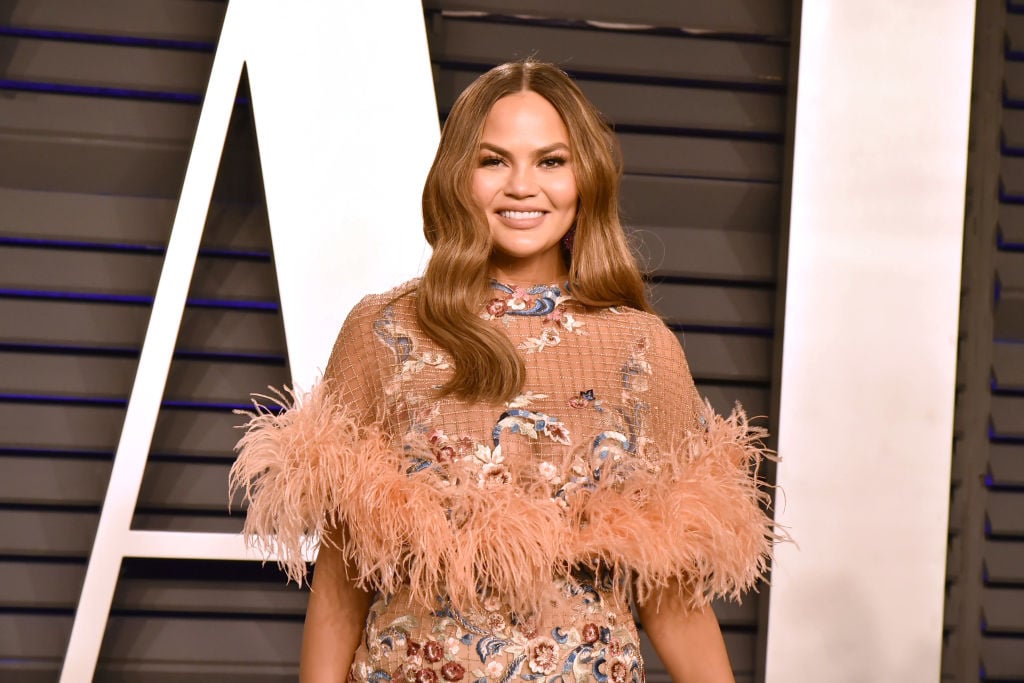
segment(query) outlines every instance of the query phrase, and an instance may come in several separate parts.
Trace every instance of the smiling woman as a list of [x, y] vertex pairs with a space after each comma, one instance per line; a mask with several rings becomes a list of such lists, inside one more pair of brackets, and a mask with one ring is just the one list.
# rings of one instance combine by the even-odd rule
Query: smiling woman
[[292, 579], [305, 580], [304, 538], [321, 539], [300, 663], [303, 681], [436, 681], [643, 681], [644, 669], [630, 603], [634, 600], [650, 637], [675, 681], [731, 681], [728, 657], [709, 601], [716, 596], [740, 597], [766, 571], [773, 538], [755, 468], [766, 452], [741, 411], [721, 419], [699, 397], [679, 341], [650, 310], [640, 274], [618, 219], [619, 162], [613, 134], [567, 75], [552, 65], [528, 61], [501, 65], [479, 78], [459, 97], [447, 121], [423, 194], [424, 231], [434, 250], [423, 278], [366, 298], [348, 315], [320, 384], [280, 412], [258, 410], [249, 423], [231, 479], [250, 501], [245, 530], [268, 550], [276, 550]]

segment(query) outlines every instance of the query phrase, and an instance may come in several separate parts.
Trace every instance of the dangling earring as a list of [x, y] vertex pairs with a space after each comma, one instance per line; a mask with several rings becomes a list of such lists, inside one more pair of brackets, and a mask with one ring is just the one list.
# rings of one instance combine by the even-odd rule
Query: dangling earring
[[573, 253], [574, 241], [576, 230], [576, 225], [574, 224], [562, 238], [562, 245], [571, 260], [571, 258]]

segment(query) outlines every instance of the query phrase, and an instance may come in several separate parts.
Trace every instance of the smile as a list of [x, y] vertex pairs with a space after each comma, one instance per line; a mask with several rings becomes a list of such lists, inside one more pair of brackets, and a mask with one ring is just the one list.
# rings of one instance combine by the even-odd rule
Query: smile
[[543, 216], [545, 212], [537, 210], [529, 211], [523, 211], [503, 210], [498, 212], [498, 214], [505, 218], [515, 220], [520, 220], [538, 218]]

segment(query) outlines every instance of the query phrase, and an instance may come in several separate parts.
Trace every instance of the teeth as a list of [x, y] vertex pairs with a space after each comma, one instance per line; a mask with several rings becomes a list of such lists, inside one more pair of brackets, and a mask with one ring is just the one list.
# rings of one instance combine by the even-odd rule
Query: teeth
[[506, 218], [513, 219], [527, 219], [541, 217], [544, 212], [542, 211], [518, 211], [504, 210], [499, 212], [500, 215]]

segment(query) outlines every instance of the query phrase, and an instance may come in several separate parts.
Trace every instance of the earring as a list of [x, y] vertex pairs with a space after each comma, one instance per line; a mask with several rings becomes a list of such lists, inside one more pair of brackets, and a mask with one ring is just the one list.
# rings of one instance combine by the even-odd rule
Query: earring
[[563, 247], [571, 258], [573, 251], [575, 234], [576, 232], [576, 225], [574, 224], [562, 238], [562, 243]]

